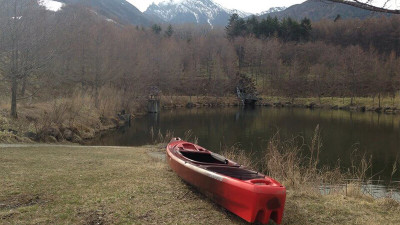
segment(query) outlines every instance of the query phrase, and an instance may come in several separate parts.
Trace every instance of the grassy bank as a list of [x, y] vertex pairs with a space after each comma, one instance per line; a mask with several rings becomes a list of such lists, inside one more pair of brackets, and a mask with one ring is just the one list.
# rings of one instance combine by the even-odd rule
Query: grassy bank
[[[151, 156], [150, 152], [162, 153], [163, 149], [153, 146], [134, 148], [62, 146], [32, 146], [28, 147], [18, 146], [9, 147], [1, 146], [0, 154], [0, 223], [5, 224], [159, 224], [245, 224], [241, 219], [219, 207], [187, 185], [169, 169], [165, 162]], [[375, 200], [369, 197], [334, 194], [325, 196], [296, 189], [289, 189], [284, 220], [284, 224], [400, 224], [400, 205], [390, 200]]]
[[[118, 103], [120, 99], [116, 97], [115, 101], [109, 98], [117, 95], [104, 91], [103, 96], [110, 95], [110, 97], [103, 97], [96, 107], [92, 98], [87, 94], [77, 93], [70, 97], [66, 98], [59, 98], [47, 101], [27, 102], [21, 102], [18, 106], [18, 118], [12, 118], [10, 115], [10, 105], [7, 103], [0, 104], [0, 143], [40, 142], [51, 143], [81, 143], [88, 139], [94, 138], [98, 133], [124, 125], [128, 122], [131, 117], [127, 112], [133, 110], [127, 106], [125, 107]], [[123, 109], [125, 114], [120, 114]]]
[[313, 97], [305, 98], [298, 98], [292, 99], [284, 97], [268, 96], [262, 96], [262, 100], [260, 103], [262, 106], [268, 104], [274, 106], [274, 105], [283, 106], [290, 106], [309, 107], [311, 106], [317, 108], [339, 109], [348, 110], [371, 111], [376, 111], [388, 113], [399, 113], [400, 105], [400, 100], [399, 96], [393, 97], [382, 97], [379, 104], [379, 98], [365, 97], [357, 97], [353, 98], [353, 103], [351, 97], [338, 98], [340, 97], [327, 97], [317, 98]]
[[228, 95], [223, 97], [207, 96], [162, 96], [160, 100], [161, 102], [162, 107], [167, 109], [174, 108], [178, 108], [190, 106], [191, 107], [207, 107], [230, 106], [236, 106], [240, 105], [238, 100], [235, 96], [231, 95]]
[[[336, 97], [327, 97], [317, 98], [313, 97], [305, 98], [296, 98], [292, 99], [287, 97], [271, 96], [260, 96], [262, 99], [255, 104], [262, 106], [281, 107], [317, 108], [331, 109], [338, 110], [338, 109], [352, 111], [373, 111], [391, 114], [396, 114], [400, 113], [400, 100], [399, 96], [391, 97], [386, 96], [381, 98], [380, 103], [378, 98], [366, 97], [358, 97], [354, 98], [346, 97], [342, 98]], [[238, 106], [240, 103], [236, 97], [232, 95], [222, 97], [204, 96], [163, 96], [161, 99], [161, 105], [167, 109], [173, 108], [192, 107]]]

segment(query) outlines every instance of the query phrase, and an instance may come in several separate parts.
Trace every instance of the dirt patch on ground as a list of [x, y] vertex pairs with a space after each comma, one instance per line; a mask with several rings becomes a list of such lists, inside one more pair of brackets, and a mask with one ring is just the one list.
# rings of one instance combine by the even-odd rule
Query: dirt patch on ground
[[10, 219], [17, 215], [19, 213], [15, 212], [9, 212], [11, 213], [7, 213], [3, 215], [0, 215], [0, 220], [5, 220]]
[[45, 203], [46, 201], [40, 197], [41, 196], [34, 194], [36, 195], [18, 195], [9, 197], [5, 199], [1, 199], [0, 202], [0, 209], [14, 209], [22, 207]]
[[112, 223], [109, 218], [108, 218], [110, 214], [105, 211], [104, 208], [99, 208], [101, 209], [85, 211], [83, 210], [77, 213], [78, 217], [82, 218], [81, 220], [81, 224], [92, 225], [103, 225], [112, 224]]

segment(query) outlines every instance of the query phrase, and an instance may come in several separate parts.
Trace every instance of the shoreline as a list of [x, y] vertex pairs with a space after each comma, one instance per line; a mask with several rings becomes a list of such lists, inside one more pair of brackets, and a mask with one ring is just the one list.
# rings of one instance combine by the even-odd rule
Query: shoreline
[[[147, 115], [144, 111], [133, 114], [120, 114], [113, 116], [102, 117], [93, 112], [88, 112], [94, 114], [89, 116], [83, 114], [80, 120], [74, 119], [71, 126], [69, 122], [46, 125], [46, 118], [47, 114], [42, 114], [33, 110], [35, 106], [26, 109], [22, 108], [20, 119], [14, 120], [9, 118], [6, 110], [0, 116], [0, 143], [62, 143], [66, 144], [71, 143], [85, 144], [103, 134], [128, 125], [132, 118]], [[357, 98], [353, 105], [349, 105], [351, 98], [299, 98], [295, 99], [293, 104], [288, 98], [262, 96], [262, 100], [256, 103], [255, 107], [287, 108], [320, 109], [336, 111], [339, 110], [351, 112], [375, 112], [379, 114], [396, 115], [400, 115], [400, 107], [397, 109], [397, 101], [390, 99], [384, 99], [385, 107], [375, 107], [373, 98]], [[181, 96], [163, 96], [161, 99], [161, 106], [163, 110], [168, 110], [186, 108], [212, 108], [235, 107], [241, 107], [238, 100], [235, 96], [219, 97], [201, 96], [197, 97]], [[317, 100], [322, 103], [317, 104]], [[389, 102], [393, 105], [389, 106]]]
[[[337, 110], [360, 112], [372, 112], [397, 115], [400, 114], [400, 106], [398, 109], [397, 105], [393, 106], [393, 103], [384, 105], [380, 107], [374, 105], [374, 100], [371, 98], [358, 98], [360, 102], [355, 102], [352, 106], [350, 98], [336, 98], [327, 97], [322, 99], [314, 98], [298, 98], [292, 103], [290, 99], [283, 97], [275, 97], [261, 96], [261, 101], [256, 102], [255, 106], [271, 107], [278, 108], [301, 108], [314, 109]], [[162, 109], [191, 108], [197, 108], [239, 107], [241, 105], [237, 98], [232, 96], [226, 97], [193, 97], [191, 98], [187, 96], [175, 96], [172, 98], [167, 100], [163, 99], [161, 101]], [[385, 99], [386, 104], [389, 100]], [[320, 101], [322, 103], [316, 103]]]

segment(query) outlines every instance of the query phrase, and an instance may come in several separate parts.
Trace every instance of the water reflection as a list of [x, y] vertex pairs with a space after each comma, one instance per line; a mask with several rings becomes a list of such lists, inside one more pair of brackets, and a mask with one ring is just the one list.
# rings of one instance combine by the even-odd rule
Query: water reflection
[[[165, 133], [169, 130], [174, 132], [175, 136], [184, 136], [185, 131], [190, 130], [198, 137], [200, 145], [217, 152], [225, 145], [230, 146], [239, 143], [243, 149], [253, 153], [256, 158], [265, 153], [266, 141], [279, 131], [281, 138], [285, 139], [303, 135], [306, 141], [310, 140], [316, 127], [319, 123], [323, 144], [322, 150], [320, 157], [322, 165], [334, 166], [340, 163], [342, 168], [350, 168], [352, 162], [351, 157], [356, 148], [358, 155], [372, 155], [373, 168], [370, 172], [376, 179], [388, 181], [391, 177], [392, 169], [400, 150], [400, 117], [396, 116], [373, 113], [361, 113], [342, 111], [277, 108], [266, 108], [262, 107], [254, 109], [222, 108], [183, 109], [167, 111], [163, 111], [159, 114], [150, 114], [144, 117], [135, 119], [130, 128], [125, 128], [98, 138], [91, 144], [106, 145], [112, 145], [135, 146], [151, 144], [152, 140], [150, 130]], [[398, 171], [391, 179], [399, 179], [400, 175]]]

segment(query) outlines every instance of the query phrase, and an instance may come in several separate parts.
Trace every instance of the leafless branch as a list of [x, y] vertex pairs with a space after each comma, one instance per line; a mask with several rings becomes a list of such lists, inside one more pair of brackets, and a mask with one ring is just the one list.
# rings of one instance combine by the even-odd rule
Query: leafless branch
[[18, 101], [26, 99], [33, 97], [38, 93], [40, 89], [35, 90], [31, 95], [29, 95], [24, 97], [18, 98], [17, 99]]
[[351, 0], [353, 1], [347, 0], [327, 0], [329, 1], [344, 4], [367, 10], [376, 12], [394, 14], [400, 14], [400, 10], [396, 9], [391, 9], [385, 8], [389, 0], [385, 2], [384, 6], [382, 7], [378, 7], [371, 4], [371, 1], [368, 1], [365, 3], [358, 0]]

